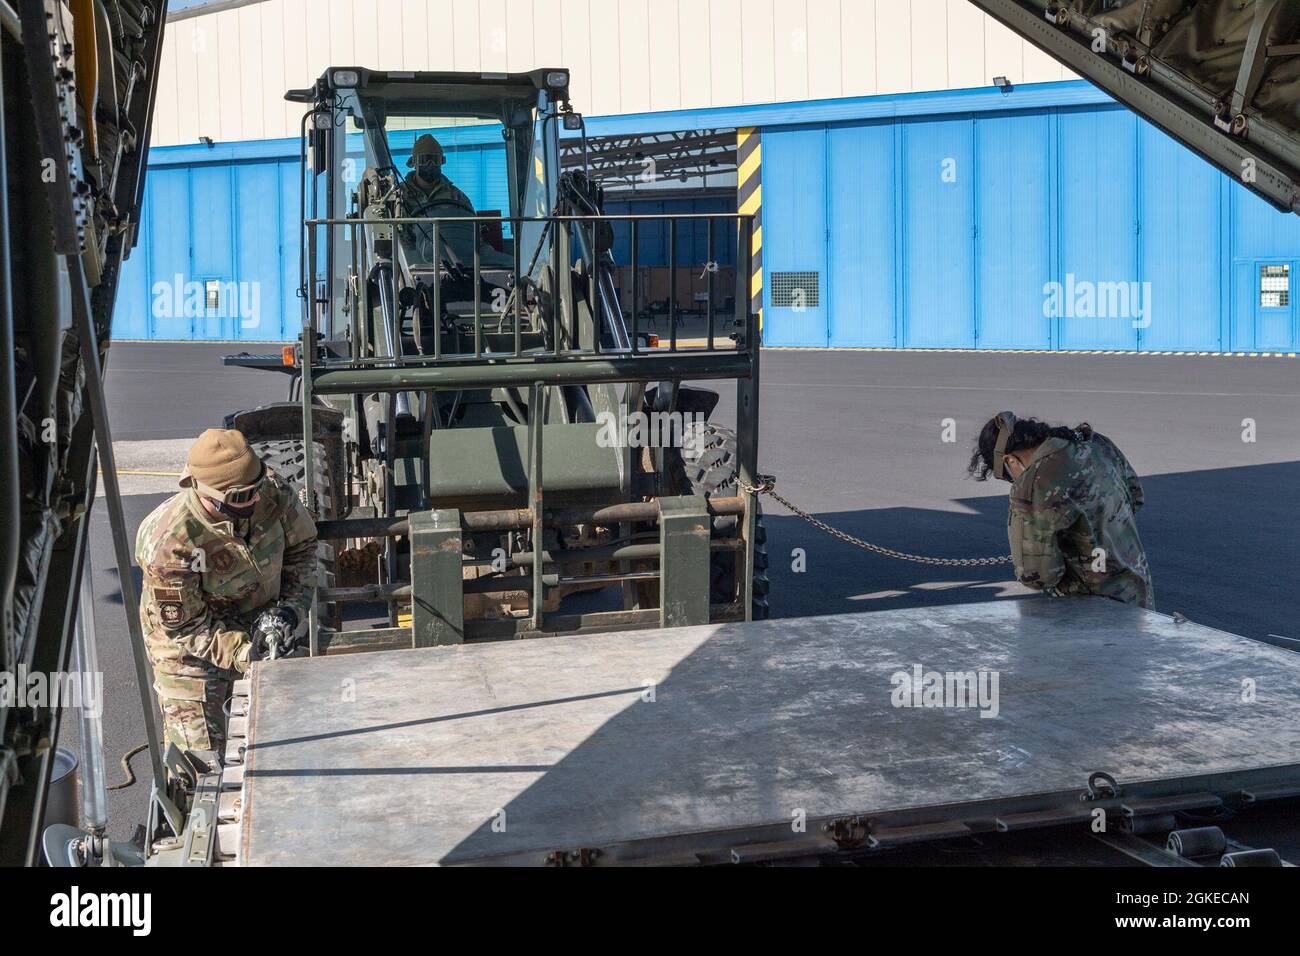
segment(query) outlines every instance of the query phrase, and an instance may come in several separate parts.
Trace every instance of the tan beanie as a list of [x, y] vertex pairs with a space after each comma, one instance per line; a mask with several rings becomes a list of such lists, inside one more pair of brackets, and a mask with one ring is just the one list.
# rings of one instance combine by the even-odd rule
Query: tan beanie
[[249, 446], [243, 434], [239, 430], [208, 429], [202, 433], [189, 451], [186, 467], [180, 479], [181, 486], [188, 487], [195, 481], [218, 491], [249, 485], [256, 481], [262, 472], [262, 462]]
[[432, 155], [439, 166], [446, 163], [446, 157], [440, 142], [430, 134], [426, 133], [418, 137], [413, 146], [412, 152], [406, 165], [412, 167], [416, 166], [420, 157], [424, 155]]

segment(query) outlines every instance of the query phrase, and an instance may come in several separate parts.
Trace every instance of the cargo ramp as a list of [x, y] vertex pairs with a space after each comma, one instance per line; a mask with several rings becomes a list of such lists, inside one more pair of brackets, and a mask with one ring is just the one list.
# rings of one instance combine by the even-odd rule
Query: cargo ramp
[[1300, 212], [1300, 5], [1289, 0], [970, 0], [973, 4], [1086, 79], [1283, 211]]

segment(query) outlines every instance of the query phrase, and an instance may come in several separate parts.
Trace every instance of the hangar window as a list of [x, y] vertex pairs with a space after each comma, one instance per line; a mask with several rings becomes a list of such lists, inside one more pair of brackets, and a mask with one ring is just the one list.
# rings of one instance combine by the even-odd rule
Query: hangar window
[[1278, 264], [1276, 265], [1263, 265], [1260, 269], [1260, 308], [1287, 308], [1290, 304], [1290, 264]]
[[773, 272], [772, 277], [772, 306], [779, 308], [819, 308], [820, 290], [819, 285], [820, 275], [816, 272]]

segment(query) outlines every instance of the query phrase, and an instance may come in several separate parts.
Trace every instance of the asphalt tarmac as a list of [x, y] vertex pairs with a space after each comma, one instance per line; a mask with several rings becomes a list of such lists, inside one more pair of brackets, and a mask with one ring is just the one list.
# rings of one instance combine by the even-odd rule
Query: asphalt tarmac
[[[1154, 576], [1157, 609], [1273, 644], [1300, 637], [1296, 580], [1300, 549], [1300, 360], [1280, 358], [992, 353], [769, 351], [762, 354], [760, 470], [776, 475], [781, 494], [847, 533], [896, 549], [943, 557], [987, 557], [1007, 552], [1005, 484], [972, 482], [965, 472], [975, 438], [984, 421], [1003, 408], [1069, 425], [1087, 421], [1123, 448], [1144, 482], [1147, 504], [1137, 517]], [[183, 444], [233, 410], [285, 398], [288, 378], [277, 373], [221, 368], [219, 357], [242, 348], [228, 345], [119, 343], [113, 347], [108, 372], [108, 395], [119, 458], [134, 471], [163, 471], [164, 477], [142, 476], [127, 488], [124, 505], [131, 530], [166, 497]], [[899, 562], [864, 552], [823, 533], [769, 500], [765, 505], [773, 577], [771, 603], [774, 617], [791, 617], [1029, 597], [1005, 568], [951, 568]], [[97, 636], [106, 692], [105, 753], [113, 780], [122, 780], [119, 756], [145, 739], [105, 510], [95, 508], [92, 531]], [[114, 837], [126, 838], [146, 811], [147, 789], [139, 782], [110, 794]], [[717, 419], [732, 420], [731, 388], [724, 384]], [[140, 754], [132, 763], [143, 777], [148, 761]]]

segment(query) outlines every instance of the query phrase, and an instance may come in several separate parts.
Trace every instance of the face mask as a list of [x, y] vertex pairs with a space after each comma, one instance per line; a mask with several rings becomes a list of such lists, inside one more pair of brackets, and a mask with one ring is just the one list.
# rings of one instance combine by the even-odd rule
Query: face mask
[[256, 503], [242, 506], [236, 506], [218, 501], [214, 501], [218, 511], [224, 516], [228, 517], [235, 520], [244, 520], [250, 518], [256, 509]]
[[1010, 482], [1014, 481], [1006, 467], [1005, 460], [1006, 447], [1013, 433], [1017, 420], [1014, 414], [1008, 411], [1003, 411], [994, 418], [998, 426], [998, 432], [992, 462], [992, 472], [995, 477]]

